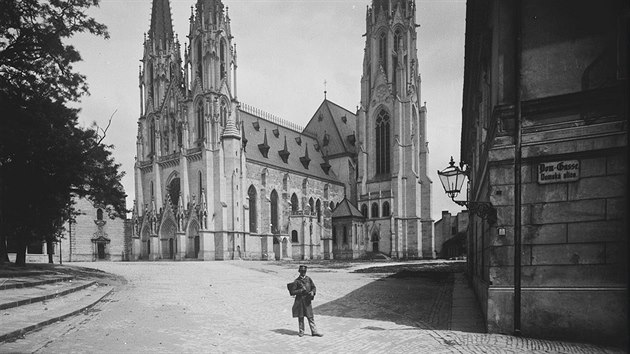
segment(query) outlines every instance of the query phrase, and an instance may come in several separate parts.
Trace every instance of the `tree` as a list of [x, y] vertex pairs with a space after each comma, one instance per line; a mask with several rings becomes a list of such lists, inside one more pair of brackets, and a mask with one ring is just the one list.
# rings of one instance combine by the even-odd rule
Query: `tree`
[[95, 129], [81, 129], [77, 123], [77, 110], [68, 108], [62, 104], [43, 98], [36, 102], [32, 100], [25, 106], [0, 96], [0, 109], [7, 118], [0, 121], [0, 173], [3, 181], [2, 204], [2, 230], [18, 248], [18, 263], [24, 263], [25, 249], [31, 242], [44, 240], [54, 235], [62, 224], [74, 215], [73, 196], [87, 198], [93, 202], [108, 206], [108, 212], [111, 217], [126, 216], [125, 193], [120, 182], [123, 175], [111, 155], [112, 147], [99, 143], [100, 138]]
[[39, 95], [64, 102], [68, 100], [75, 101], [83, 94], [88, 92], [85, 76], [73, 71], [73, 64], [81, 60], [80, 54], [74, 47], [63, 42], [77, 33], [87, 32], [109, 38], [106, 27], [85, 13], [90, 6], [98, 6], [99, 0], [52, 0], [48, 1], [30, 0], [0, 0], [0, 73], [0, 89], [7, 94], [28, 97]]
[[67, 102], [75, 101], [88, 92], [85, 76], [73, 71], [73, 64], [81, 59], [77, 49], [62, 42], [77, 33], [87, 32], [108, 38], [106, 27], [87, 15], [87, 9], [98, 4], [98, 0], [0, 0], [0, 103], [0, 214], [0, 262], [6, 260], [6, 241], [12, 241], [17, 245], [18, 255], [16, 263], [24, 264], [26, 247], [30, 242], [50, 239], [73, 214], [73, 197], [85, 197], [96, 203], [110, 206], [108, 210], [111, 217], [126, 215], [125, 194], [120, 181], [123, 175], [111, 155], [112, 146], [102, 144], [103, 136], [99, 136], [98, 128], [81, 129], [77, 123], [78, 110], [66, 107]]

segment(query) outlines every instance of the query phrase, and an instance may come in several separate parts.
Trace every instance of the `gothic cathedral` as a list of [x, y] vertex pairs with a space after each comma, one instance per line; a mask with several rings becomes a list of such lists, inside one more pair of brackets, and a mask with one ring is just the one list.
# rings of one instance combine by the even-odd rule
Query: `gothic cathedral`
[[380, 254], [395, 258], [434, 258], [431, 212], [431, 182], [427, 175], [426, 107], [421, 105], [416, 42], [416, 0], [373, 0], [366, 14], [366, 40], [361, 87], [361, 105], [355, 113], [325, 99], [304, 128], [248, 105], [237, 98], [237, 54], [231, 31], [228, 10], [220, 0], [198, 0], [191, 13], [188, 40], [183, 49], [173, 30], [169, 0], [153, 0], [150, 29], [144, 40], [144, 53], [139, 75], [140, 103], [136, 151], [132, 257], [136, 259], [188, 259], [211, 260], [243, 259], [266, 260], [346, 259], [367, 258]]

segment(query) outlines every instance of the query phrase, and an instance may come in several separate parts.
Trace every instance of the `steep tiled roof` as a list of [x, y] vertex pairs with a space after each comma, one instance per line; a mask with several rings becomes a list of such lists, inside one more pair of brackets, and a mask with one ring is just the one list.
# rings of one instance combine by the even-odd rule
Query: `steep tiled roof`
[[[243, 136], [247, 141], [246, 151], [245, 155], [248, 161], [270, 166], [334, 183], [342, 184], [332, 169], [326, 174], [325, 169], [326, 164], [315, 139], [296, 130], [292, 129], [240, 109], [239, 114], [242, 121]], [[264, 155], [264, 150], [268, 150], [266, 158]], [[309, 160], [302, 159], [308, 154]], [[285, 157], [288, 162], [283, 162]]]
[[348, 201], [348, 199], [344, 197], [344, 198], [337, 207], [333, 210], [332, 214], [332, 218], [338, 218], [349, 217], [362, 218], [364, 217], [358, 209]]
[[356, 148], [355, 144], [356, 138], [356, 118], [355, 114], [330, 101], [325, 99], [315, 113], [303, 131], [307, 134], [315, 137], [321, 146], [325, 156], [333, 156], [345, 154], [356, 154]]

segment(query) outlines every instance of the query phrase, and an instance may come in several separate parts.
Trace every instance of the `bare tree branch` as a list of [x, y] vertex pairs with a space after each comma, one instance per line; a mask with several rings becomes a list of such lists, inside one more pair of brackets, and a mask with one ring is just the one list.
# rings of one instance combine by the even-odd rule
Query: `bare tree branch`
[[100, 145], [101, 143], [105, 138], [108, 130], [111, 124], [113, 117], [117, 111], [117, 108], [112, 114], [109, 119], [108, 123], [105, 129], [104, 130], [102, 129], [97, 125], [96, 124], [97, 130], [97, 134], [99, 129], [100, 130], [103, 132], [103, 135], [99, 140], [96, 145]]

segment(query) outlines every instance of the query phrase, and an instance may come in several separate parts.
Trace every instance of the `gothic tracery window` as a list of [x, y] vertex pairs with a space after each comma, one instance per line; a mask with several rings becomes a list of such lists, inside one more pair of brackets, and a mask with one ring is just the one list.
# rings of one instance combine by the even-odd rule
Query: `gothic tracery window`
[[383, 204], [382, 209], [382, 216], [385, 217], [389, 217], [390, 215], [390, 206], [389, 202], [385, 201]]
[[220, 45], [220, 78], [223, 79], [226, 77], [226, 71], [227, 73], [226, 66], [226, 45], [224, 40], [221, 40]]
[[385, 110], [381, 110], [377, 116], [375, 133], [376, 137], [376, 175], [390, 173], [390, 166], [391, 162], [390, 153], [390, 118], [388, 114]]
[[368, 216], [368, 206], [365, 204], [363, 204], [361, 208], [361, 212], [362, 214], [366, 219]]
[[374, 202], [371, 207], [371, 217], [374, 218], [378, 218], [379, 216], [379, 207], [378, 203]]
[[205, 136], [205, 126], [204, 111], [203, 102], [199, 102], [198, 106], [197, 107], [197, 125], [198, 139], [200, 140], [204, 138]]
[[202, 49], [202, 45], [201, 40], [197, 40], [197, 74], [199, 77], [201, 82], [203, 83], [203, 68]]
[[249, 218], [250, 232], [254, 233], [258, 232], [257, 227], [257, 213], [256, 206], [257, 192], [255, 186], [251, 185], [248, 190], [249, 204]]
[[270, 196], [271, 208], [271, 231], [273, 234], [277, 234], [280, 232], [279, 227], [279, 218], [278, 220], [279, 213], [278, 198], [278, 194], [274, 188]]
[[155, 135], [156, 133], [155, 122], [152, 118], [150, 122], [149, 133], [149, 149], [150, 155], [154, 155], [155, 154], [156, 146]]
[[379, 36], [379, 60], [386, 74], [387, 74], [387, 33], [386, 31], [382, 31]]
[[293, 214], [297, 214], [297, 213], [299, 209], [299, 203], [297, 195], [294, 192], [291, 197], [291, 210]]

